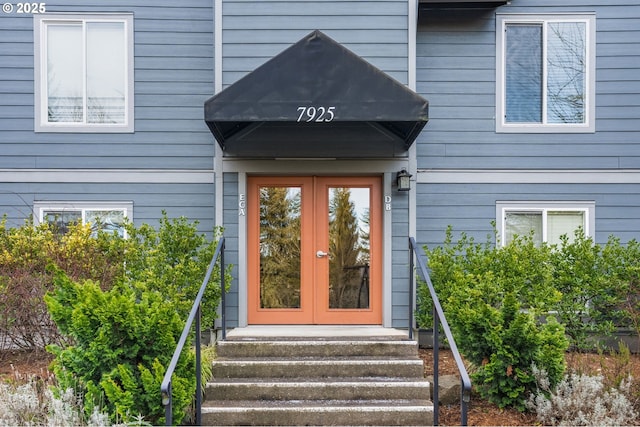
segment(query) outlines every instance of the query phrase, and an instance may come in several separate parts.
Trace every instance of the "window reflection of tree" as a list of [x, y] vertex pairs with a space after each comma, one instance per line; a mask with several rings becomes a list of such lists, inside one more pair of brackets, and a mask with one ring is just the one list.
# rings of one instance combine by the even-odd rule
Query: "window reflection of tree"
[[548, 123], [584, 123], [585, 117], [585, 108], [586, 40], [585, 24], [581, 22], [564, 22], [562, 23], [550, 23], [548, 27], [547, 80], [548, 102]]
[[300, 188], [272, 187], [262, 187], [260, 191], [260, 300], [261, 308], [300, 308]]
[[[330, 268], [329, 279], [330, 285], [329, 308], [368, 308], [369, 304], [369, 234], [364, 230], [369, 227], [361, 226], [356, 213], [355, 205], [351, 197], [351, 188], [335, 188], [331, 191], [329, 215], [329, 240]], [[368, 225], [369, 220], [368, 211], [363, 214], [362, 223]]]

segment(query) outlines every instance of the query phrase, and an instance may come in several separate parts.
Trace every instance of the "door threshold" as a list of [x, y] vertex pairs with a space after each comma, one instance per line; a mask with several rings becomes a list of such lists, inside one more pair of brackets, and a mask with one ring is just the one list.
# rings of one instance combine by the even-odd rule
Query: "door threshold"
[[294, 339], [343, 339], [347, 338], [352, 339], [396, 339], [407, 339], [408, 335], [406, 330], [391, 328], [387, 328], [376, 325], [250, 325], [248, 326], [235, 328], [227, 332], [227, 340], [242, 339], [273, 339], [277, 338]]

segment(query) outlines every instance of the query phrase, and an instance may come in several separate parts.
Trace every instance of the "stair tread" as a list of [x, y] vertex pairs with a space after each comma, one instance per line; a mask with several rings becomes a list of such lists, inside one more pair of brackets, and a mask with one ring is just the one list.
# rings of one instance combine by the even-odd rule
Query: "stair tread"
[[295, 384], [310, 385], [322, 383], [325, 384], [355, 384], [360, 385], [383, 386], [384, 384], [393, 385], [420, 384], [431, 384], [426, 378], [390, 377], [312, 377], [299, 379], [295, 378], [271, 378], [257, 377], [255, 378], [249, 377], [247, 378], [212, 378], [207, 384], [239, 384], [243, 385], [250, 384]]
[[386, 339], [382, 340], [374, 339], [362, 339], [350, 337], [346, 337], [344, 338], [330, 338], [309, 340], [305, 338], [291, 339], [271, 339], [251, 338], [220, 341], [223, 345], [232, 344], [251, 344], [251, 343], [283, 345], [314, 345], [321, 346], [334, 344], [341, 345], [352, 343], [355, 345], [387, 345], [391, 346], [396, 345], [417, 346], [418, 342], [414, 340], [394, 340]]
[[212, 365], [214, 377], [207, 383], [202, 412], [207, 424], [222, 425], [430, 425], [433, 418], [433, 404], [429, 399], [431, 383], [424, 377], [423, 361], [419, 356], [416, 342], [407, 340], [345, 339], [346, 337], [315, 339], [300, 337], [300, 339], [248, 339], [221, 342], [217, 358]]
[[327, 365], [337, 363], [352, 364], [359, 364], [364, 362], [378, 364], [396, 364], [400, 363], [421, 364], [424, 362], [419, 358], [374, 356], [372, 357], [291, 357], [286, 358], [278, 357], [232, 357], [234, 358], [219, 357], [212, 364], [224, 364], [258, 363], [263, 364], [270, 363], [293, 364], [298, 364], [302, 363]]
[[369, 408], [382, 411], [383, 410], [402, 408], [433, 408], [433, 404], [430, 400], [420, 399], [391, 399], [387, 400], [288, 400], [284, 401], [276, 400], [250, 400], [218, 401], [207, 401], [203, 403], [203, 410], [206, 408], [214, 409], [235, 408], [258, 409], [267, 409], [280, 410], [295, 409], [300, 410], [304, 408], [318, 409], [319, 408]]

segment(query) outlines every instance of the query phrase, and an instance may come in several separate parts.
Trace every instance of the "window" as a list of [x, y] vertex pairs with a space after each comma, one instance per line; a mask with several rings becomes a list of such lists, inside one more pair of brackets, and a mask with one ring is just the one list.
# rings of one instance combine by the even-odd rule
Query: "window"
[[540, 16], [518, 15], [497, 15], [496, 65], [497, 73], [496, 132], [595, 132], [595, 16], [588, 14], [574, 15], [546, 15]]
[[56, 232], [62, 234], [66, 233], [70, 225], [75, 223], [90, 224], [94, 235], [100, 230], [108, 232], [116, 232], [122, 237], [126, 237], [126, 232], [124, 228], [125, 219], [132, 221], [132, 213], [133, 205], [131, 202], [123, 203], [105, 202], [101, 203], [93, 202], [34, 202], [34, 216], [36, 224], [47, 222], [55, 227]]
[[57, 14], [53, 15], [34, 15], [35, 77], [35, 132], [133, 132], [133, 16], [129, 14], [82, 15]]
[[497, 202], [496, 211], [498, 230], [502, 245], [507, 245], [517, 236], [528, 236], [531, 232], [534, 242], [538, 244], [544, 241], [554, 245], [560, 243], [560, 236], [566, 234], [572, 241], [575, 231], [581, 226], [587, 236], [594, 236], [594, 224], [595, 202]]

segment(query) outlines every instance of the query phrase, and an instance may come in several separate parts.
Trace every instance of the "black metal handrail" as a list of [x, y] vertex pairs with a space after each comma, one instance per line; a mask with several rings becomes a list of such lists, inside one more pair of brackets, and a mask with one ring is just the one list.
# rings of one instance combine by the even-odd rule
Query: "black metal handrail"
[[418, 265], [418, 271], [422, 278], [426, 283], [430, 293], [433, 304], [433, 370], [434, 374], [433, 387], [434, 421], [434, 425], [438, 425], [439, 402], [438, 381], [439, 347], [439, 330], [441, 325], [447, 339], [461, 378], [461, 425], [466, 426], [468, 421], [467, 416], [471, 393], [471, 382], [454, 339], [429, 275], [424, 256], [420, 254], [414, 238], [410, 236], [409, 240], [410, 256], [410, 323], [409, 328], [410, 340], [413, 327], [413, 298], [415, 286], [414, 279], [414, 254]]
[[[223, 301], [224, 301], [225, 289], [225, 275], [224, 252], [225, 241], [224, 237], [220, 237], [213, 256], [208, 268], [203, 282], [195, 299], [188, 318], [171, 360], [161, 384], [161, 389], [162, 403], [165, 407], [165, 425], [169, 426], [173, 423], [172, 392], [172, 376], [176, 368], [178, 361], [191, 330], [192, 326], [195, 320], [196, 377], [196, 390], [195, 394], [196, 406], [196, 425], [202, 425], [202, 381], [201, 358], [201, 304], [203, 297], [205, 291], [218, 258], [220, 259], [220, 277]], [[222, 313], [222, 321], [223, 335], [225, 334], [226, 324], [224, 313], [225, 310], [223, 302]]]

